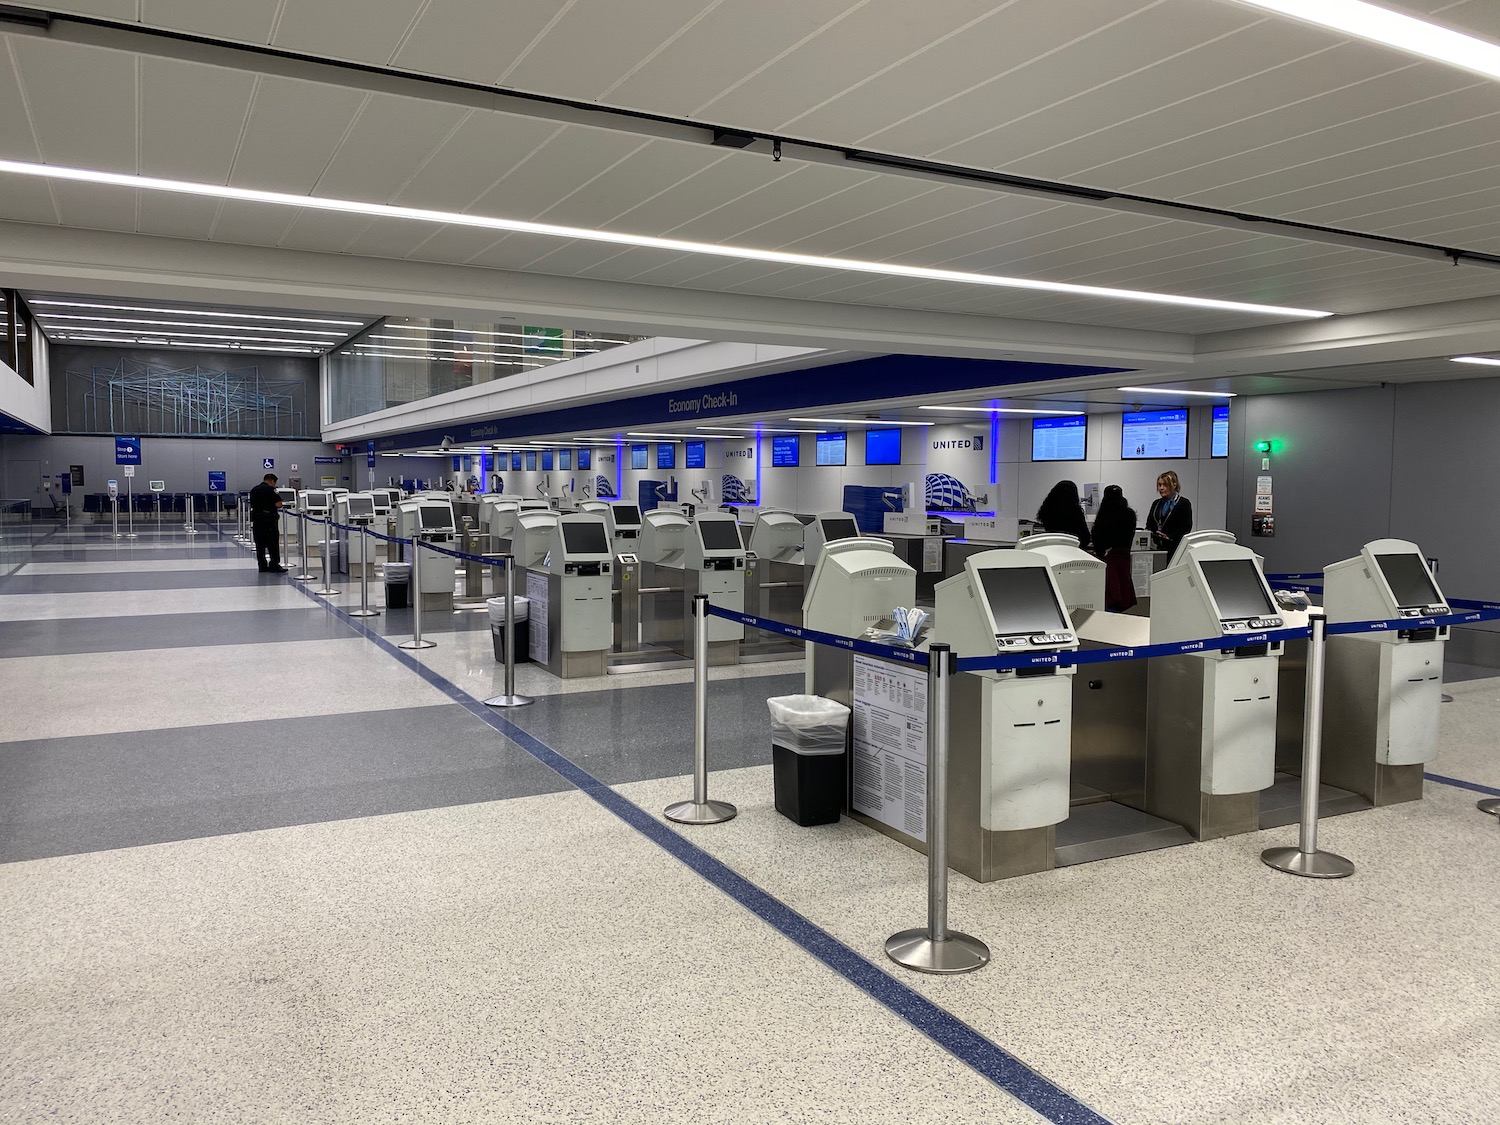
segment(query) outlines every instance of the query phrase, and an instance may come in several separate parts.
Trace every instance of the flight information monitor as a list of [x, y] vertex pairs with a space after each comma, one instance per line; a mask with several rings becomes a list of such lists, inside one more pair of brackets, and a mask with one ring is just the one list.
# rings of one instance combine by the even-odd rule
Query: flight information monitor
[[1441, 604], [1443, 600], [1431, 578], [1423, 560], [1417, 555], [1408, 553], [1376, 554], [1375, 560], [1400, 608], [1419, 607]]
[[610, 549], [607, 541], [605, 524], [601, 521], [565, 521], [560, 524], [562, 531], [565, 550], [568, 554], [587, 555], [599, 555], [608, 554]]
[[523, 467], [523, 454], [519, 451], [513, 451], [510, 456], [510, 466], [512, 471], [521, 471]]
[[537, 467], [537, 451], [525, 451], [525, 467], [527, 471], [536, 471]]
[[845, 466], [847, 462], [847, 433], [816, 434], [816, 446], [815, 465], [820, 466]]
[[901, 465], [901, 430], [897, 428], [867, 430], [865, 434], [866, 453], [865, 460], [866, 465]]
[[685, 452], [685, 469], [701, 469], [706, 467], [706, 442], [700, 441], [691, 441], [686, 443]]
[[1046, 567], [987, 567], [978, 569], [983, 590], [998, 634], [1071, 632], [1072, 627], [1059, 604]]
[[1085, 459], [1087, 444], [1087, 418], [1083, 416], [1069, 417], [1036, 418], [1032, 420], [1032, 461], [1080, 461]]
[[1122, 436], [1121, 459], [1158, 459], [1185, 458], [1187, 454], [1188, 410], [1182, 409], [1125, 413], [1122, 418]]
[[451, 509], [445, 505], [423, 505], [418, 508], [420, 528], [425, 531], [453, 531], [453, 517]]
[[675, 465], [675, 446], [670, 443], [659, 443], [656, 447], [656, 468], [661, 469], [673, 469]]
[[541, 468], [542, 471], [552, 471], [554, 463], [554, 451], [550, 449], [541, 450], [540, 458]]
[[1229, 620], [1271, 616], [1276, 612], [1271, 602], [1264, 582], [1254, 562], [1249, 559], [1218, 559], [1199, 562], [1213, 599], [1219, 609], [1222, 619]]
[[560, 449], [557, 454], [559, 470], [568, 471], [572, 470], [572, 450], [568, 449]]
[[841, 539], [856, 538], [859, 534], [855, 521], [851, 518], [829, 518], [820, 520], [825, 543]]
[[631, 468], [636, 470], [648, 468], [648, 445], [631, 445]]
[[1229, 406], [1214, 406], [1212, 414], [1211, 445], [1211, 458], [1227, 458], [1228, 454], [1229, 428]]
[[789, 436], [777, 436], [772, 438], [772, 467], [797, 467], [800, 462], [800, 438], [794, 435]]
[[592, 455], [590, 449], [579, 449], [577, 452], [577, 466], [578, 470], [591, 470]]
[[613, 515], [616, 526], [625, 526], [629, 527], [638, 526], [641, 522], [639, 507], [635, 505], [616, 504], [612, 506]]
[[704, 549], [708, 551], [738, 551], [743, 549], [737, 526], [733, 520], [722, 519], [698, 520], [695, 525], [699, 530]]

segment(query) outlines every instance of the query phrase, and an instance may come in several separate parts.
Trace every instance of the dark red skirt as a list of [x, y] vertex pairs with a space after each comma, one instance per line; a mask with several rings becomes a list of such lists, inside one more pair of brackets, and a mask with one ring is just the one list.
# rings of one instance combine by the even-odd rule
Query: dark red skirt
[[1106, 570], [1105, 594], [1107, 610], [1111, 612], [1125, 612], [1137, 604], [1132, 574], [1131, 551], [1127, 548], [1112, 548], [1105, 554]]

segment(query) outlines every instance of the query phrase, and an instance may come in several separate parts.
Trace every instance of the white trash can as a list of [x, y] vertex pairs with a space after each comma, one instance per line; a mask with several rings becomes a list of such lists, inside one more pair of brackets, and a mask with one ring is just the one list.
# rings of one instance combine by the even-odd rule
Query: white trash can
[[[495, 658], [497, 662], [504, 662], [504, 637], [506, 610], [506, 598], [501, 596], [486, 599]], [[529, 658], [529, 598], [517, 596], [515, 600], [515, 616], [514, 633], [516, 648], [516, 663], [526, 662]]]

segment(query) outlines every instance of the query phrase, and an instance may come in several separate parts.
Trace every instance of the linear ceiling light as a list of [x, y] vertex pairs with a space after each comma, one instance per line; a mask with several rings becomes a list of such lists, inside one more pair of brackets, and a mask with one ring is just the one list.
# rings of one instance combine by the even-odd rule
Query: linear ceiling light
[[951, 411], [974, 412], [993, 414], [1043, 415], [1076, 416], [1086, 413], [1078, 410], [1060, 410], [982, 407], [948, 406], [922, 406], [918, 409], [933, 411]]
[[1118, 387], [1116, 391], [1136, 393], [1224, 398], [1238, 397], [1236, 393], [1207, 391], [1182, 390], [1167, 388], [1135, 387]]
[[1244, 4], [1277, 13], [1492, 78], [1500, 78], [1500, 45], [1405, 14], [1359, 0], [1239, 0]]
[[1495, 358], [1474, 356], [1452, 357], [1450, 362], [1480, 365], [1500, 366], [1500, 358]]
[[1289, 318], [1318, 318], [1334, 315], [1326, 311], [1003, 276], [926, 267], [812, 255], [530, 222], [520, 220], [245, 188], [0, 159], [0, 173], [291, 207], [529, 234], [710, 256], [926, 280], [1124, 300]]
[[51, 338], [58, 341], [111, 343], [149, 343], [156, 346], [192, 347], [201, 349], [214, 347], [216, 341], [225, 340], [223, 347], [234, 350], [255, 350], [285, 352], [318, 352], [318, 348], [305, 341], [280, 341], [255, 338], [249, 343], [242, 343], [232, 337], [211, 337], [208, 341], [180, 338], [182, 334], [158, 335], [150, 333], [135, 333], [124, 331], [101, 335], [101, 330], [91, 328], [81, 331], [52, 333]]
[[706, 437], [727, 434], [736, 436], [774, 433], [779, 434], [822, 434], [828, 431], [820, 429], [799, 429], [776, 426], [763, 426], [754, 428], [708, 427], [694, 427], [700, 431], [705, 432]]
[[122, 312], [139, 312], [171, 315], [223, 317], [229, 315], [246, 319], [267, 320], [280, 322], [318, 324], [353, 327], [360, 327], [369, 322], [362, 320], [343, 320], [258, 314], [231, 309], [205, 310], [178, 308], [122, 306], [117, 305], [45, 299], [28, 299], [27, 303], [34, 308], [41, 306], [75, 308]]
[[281, 325], [233, 324], [214, 324], [196, 321], [181, 321], [90, 316], [69, 314], [42, 313], [37, 316], [44, 324], [59, 322], [83, 322], [99, 324], [116, 324], [124, 326], [139, 326], [224, 329], [231, 331], [252, 331], [270, 334], [317, 336], [340, 340], [346, 337], [347, 333], [335, 330], [299, 328]]
[[794, 417], [789, 420], [795, 422], [830, 424], [843, 424], [860, 426], [868, 428], [880, 428], [893, 426], [922, 427], [931, 427], [934, 423], [922, 421], [897, 421], [881, 419], [857, 418], [826, 418]]
[[[263, 344], [276, 342], [275, 337], [257, 336], [240, 336], [230, 332], [183, 332], [179, 331], [165, 332], [140, 331], [129, 326], [114, 328], [97, 325], [79, 326], [77, 331], [97, 335], [125, 335], [135, 337], [148, 336], [156, 338], [168, 336], [181, 339], [218, 341], [223, 340]], [[331, 347], [332, 342], [298, 340], [294, 343], [303, 348]], [[71, 331], [61, 327], [54, 335]]]
[[675, 444], [681, 442], [685, 435], [681, 434], [670, 434], [643, 432], [627, 432], [626, 437], [643, 438], [664, 441], [669, 441]]

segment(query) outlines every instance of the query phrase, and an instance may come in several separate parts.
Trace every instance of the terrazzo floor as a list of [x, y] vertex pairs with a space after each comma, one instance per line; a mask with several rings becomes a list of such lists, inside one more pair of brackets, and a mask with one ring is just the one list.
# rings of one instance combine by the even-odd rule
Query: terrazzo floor
[[[1500, 830], [1472, 807], [1478, 793], [1429, 781], [1423, 802], [1327, 819], [1321, 843], [1357, 862], [1357, 876], [1334, 884], [1290, 879], [1259, 864], [1262, 847], [1295, 841], [1294, 827], [1090, 864], [985, 886], [952, 876], [952, 923], [990, 942], [995, 962], [972, 976], [931, 979], [887, 965], [881, 943], [925, 918], [924, 858], [852, 822], [801, 829], [773, 811], [764, 698], [799, 688], [800, 661], [715, 669], [710, 692], [715, 795], [740, 805], [737, 819], [711, 828], [665, 828], [659, 809], [690, 794], [690, 674], [679, 670], [561, 683], [531, 665], [518, 667], [518, 687], [541, 701], [496, 719], [474, 704], [501, 686], [483, 614], [432, 622], [437, 648], [403, 658], [282, 578], [258, 579], [247, 551], [212, 534], [123, 549], [79, 526], [50, 536], [0, 589], [0, 672], [13, 705], [0, 710], [0, 893], [7, 904], [7, 951], [0, 963], [0, 1121], [449, 1122], [1116, 1122], [1122, 1125], [1493, 1123], [1500, 1100], [1500, 1028], [1486, 999], [1500, 972]], [[1481, 670], [1450, 678], [1437, 773], [1500, 789], [1500, 679]], [[816, 929], [795, 941], [714, 875], [716, 859]], [[1009, 1051], [1022, 1080], [993, 1082], [979, 1059]], [[1017, 1098], [1031, 1078], [1055, 1084], [1039, 1115]], [[409, 616], [369, 618], [373, 636], [402, 640]], [[330, 601], [358, 604], [357, 582]]]

